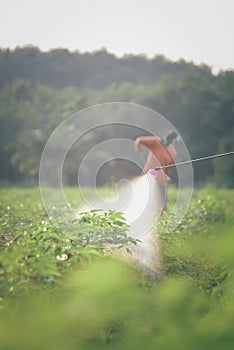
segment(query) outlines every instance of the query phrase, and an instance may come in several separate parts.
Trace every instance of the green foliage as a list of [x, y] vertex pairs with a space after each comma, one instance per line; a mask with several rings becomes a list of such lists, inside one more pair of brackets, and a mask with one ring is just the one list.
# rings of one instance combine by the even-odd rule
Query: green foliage
[[0, 221], [1, 225], [0, 234], [0, 296], [4, 298], [10, 295], [19, 295], [24, 292], [31, 290], [35, 292], [38, 290], [50, 287], [55, 287], [61, 274], [69, 268], [77, 263], [81, 265], [89, 263], [92, 259], [108, 254], [110, 255], [115, 248], [125, 248], [129, 251], [128, 245], [131, 243], [136, 244], [137, 241], [127, 236], [128, 226], [124, 218], [121, 213], [112, 211], [106, 212], [94, 210], [88, 213], [81, 214], [80, 217], [70, 222], [62, 222], [67, 227], [63, 231], [63, 226], [59, 226], [59, 229], [55, 228], [53, 224], [48, 218], [39, 200], [39, 191], [13, 189], [11, 190], [1, 190], [2, 197], [0, 210], [1, 214]]
[[[107, 211], [99, 210], [92, 210], [87, 213], [80, 213], [78, 223], [80, 227], [82, 243], [84, 239], [87, 245], [97, 245], [107, 250], [109, 246], [110, 251], [114, 247], [121, 248], [126, 247], [130, 243], [136, 244], [137, 241], [130, 237], [128, 237], [127, 232], [129, 228], [123, 215], [121, 212], [116, 212], [111, 210]], [[78, 237], [78, 244], [79, 242], [79, 237], [76, 236], [76, 240]]]
[[[0, 50], [0, 64], [2, 68], [0, 73], [0, 180], [15, 183], [25, 180], [37, 181], [40, 157], [49, 135], [65, 118], [86, 107], [105, 102], [123, 101], [141, 104], [160, 112], [178, 129], [185, 141], [192, 158], [216, 153], [220, 151], [233, 150], [233, 101], [234, 75], [232, 71], [222, 72], [217, 76], [213, 76], [209, 67], [196, 65], [182, 61], [172, 63], [159, 55], [150, 60], [143, 56], [128, 56], [118, 58], [104, 50], [88, 54], [72, 53], [66, 50], [54, 50], [44, 53], [32, 46], [13, 50]], [[196, 184], [207, 182], [214, 178], [218, 186], [233, 187], [233, 156], [216, 162], [203, 162], [194, 166], [195, 180]], [[108, 128], [89, 133], [89, 139], [86, 146], [80, 144], [72, 150], [64, 168], [64, 182], [69, 185], [74, 185], [77, 181], [76, 170], [89, 147], [115, 136], [115, 125]], [[122, 130], [120, 136], [133, 139], [139, 135], [139, 130], [132, 133]], [[112, 163], [111, 167], [114, 178], [110, 181], [118, 181], [120, 175]], [[126, 173], [136, 175], [136, 170], [128, 163]], [[108, 183], [109, 176], [101, 176], [100, 185]], [[97, 160], [101, 161], [105, 155], [100, 152], [95, 155]], [[108, 118], [102, 120], [108, 122]]]
[[[196, 192], [193, 200], [183, 219], [178, 222], [176, 215], [172, 216], [170, 212], [160, 218], [157, 224], [157, 229], [160, 233], [163, 255], [165, 275], [177, 274], [181, 276], [187, 276], [196, 282], [197, 286], [206, 292], [210, 293], [217, 290], [226, 278], [228, 273], [225, 265], [221, 264], [220, 257], [215, 254], [211, 253], [209, 247], [207, 250], [207, 244], [213, 244], [213, 241], [217, 239], [224, 229], [224, 225], [227, 220], [226, 208], [227, 204], [223, 197], [213, 189], [211, 188], [205, 191]], [[169, 223], [178, 223], [175, 229], [171, 232]], [[204, 248], [204, 241], [206, 243]]]
[[[0, 302], [0, 348], [13, 350], [30, 349], [68, 350], [79, 349], [171, 349], [232, 350], [234, 340], [233, 332], [234, 312], [233, 292], [234, 288], [234, 264], [233, 237], [234, 217], [232, 212], [233, 198], [231, 191], [216, 191], [212, 187], [196, 192], [188, 212], [177, 228], [172, 233], [167, 226], [168, 216], [162, 216], [158, 225], [161, 244], [161, 252], [164, 263], [164, 271], [160, 279], [152, 282], [125, 263], [118, 261], [92, 247], [88, 248], [74, 245], [49, 223], [39, 199], [37, 190], [7, 189], [1, 191], [1, 216]], [[112, 212], [108, 213], [94, 211], [88, 214], [82, 214], [80, 220], [85, 224], [93, 224], [101, 229], [119, 226], [120, 230], [126, 224], [121, 214]], [[68, 191], [71, 202], [76, 205], [77, 198]], [[68, 259], [63, 258], [68, 254], [74, 254]], [[169, 201], [175, 194], [169, 193]]]
[[[7, 349], [89, 349], [139, 349], [146, 348], [152, 350], [156, 348], [163, 349], [220, 349], [231, 350], [233, 346], [233, 314], [233, 296], [228, 297], [224, 303], [216, 301], [214, 297], [208, 296], [197, 289], [190, 279], [184, 278], [169, 278], [146, 290], [137, 283], [130, 270], [121, 264], [104, 257], [102, 263], [93, 264], [84, 269], [80, 269], [69, 274], [58, 292], [49, 293], [47, 299], [40, 294], [34, 297], [30, 296], [19, 300], [16, 306], [9, 305], [7, 309], [2, 310], [0, 317], [0, 325], [1, 329], [0, 342], [2, 348]], [[234, 285], [232, 279], [225, 292], [231, 292]]]

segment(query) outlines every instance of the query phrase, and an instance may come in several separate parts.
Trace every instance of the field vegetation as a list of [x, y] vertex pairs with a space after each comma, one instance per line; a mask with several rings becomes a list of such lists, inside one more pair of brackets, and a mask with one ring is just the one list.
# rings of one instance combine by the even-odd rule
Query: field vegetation
[[[38, 183], [41, 156], [50, 135], [68, 116], [95, 105], [112, 102], [137, 104], [156, 111], [165, 117], [181, 135], [192, 158], [233, 151], [234, 117], [234, 71], [228, 70], [213, 74], [211, 67], [181, 60], [173, 62], [160, 55], [150, 58], [143, 55], [126, 55], [121, 58], [109, 53], [105, 49], [89, 53], [82, 53], [59, 49], [42, 52], [37, 46], [0, 50], [0, 350], [89, 350], [93, 349], [138, 350], [182, 350], [232, 350], [234, 345], [234, 176], [233, 156], [193, 165], [195, 188], [190, 206], [182, 219], [171, 212], [176, 196], [177, 177], [174, 173], [168, 195], [168, 212], [155, 222], [154, 233], [157, 241], [160, 266], [153, 276], [132, 263], [131, 247], [138, 247], [142, 243], [127, 236], [128, 226], [122, 213], [97, 211], [77, 217], [57, 227], [50, 218], [42, 203]], [[123, 125], [126, 118], [125, 113], [118, 115], [118, 125], [111, 123], [110, 113], [103, 115], [101, 111], [94, 116], [100, 118], [100, 126], [85, 134], [90, 119], [85, 117], [82, 124], [77, 117], [77, 125], [68, 124], [68, 131], [76, 129], [84, 137], [72, 145], [63, 164], [63, 186], [70, 206], [75, 210], [83, 204], [77, 181], [77, 171], [83, 159], [91, 149], [105, 141], [117, 138], [127, 139], [133, 142], [138, 136], [154, 133], [158, 127], [155, 122], [144, 129]], [[121, 168], [110, 146], [106, 152], [94, 152], [92, 164], [103, 164], [103, 159], [111, 159], [98, 175], [92, 188], [88, 181], [91, 171], [87, 165], [84, 172], [89, 199], [96, 186], [102, 196], [109, 196], [114, 192], [110, 186], [120, 180], [137, 176], [141, 170], [132, 162], [125, 162]], [[55, 180], [60, 171], [56, 157], [51, 157], [49, 184], [55, 199], [59, 184]], [[64, 149], [60, 138], [55, 146], [56, 152]], [[122, 259], [118, 253], [125, 251], [128, 259]], [[143, 113], [139, 117], [147, 121], [147, 114]]]
[[[97, 230], [103, 241], [108, 240], [110, 229], [115, 233], [115, 244], [109, 249], [99, 245], [85, 243], [81, 238], [87, 234], [81, 222], [77, 223], [77, 236], [80, 240], [68, 237], [58, 230], [48, 218], [41, 201], [38, 188], [27, 189], [17, 188], [1, 189], [0, 209], [1, 213], [0, 270], [0, 349], [140, 349], [144, 348], [149, 349], [232, 349], [234, 340], [233, 326], [234, 320], [234, 303], [233, 299], [234, 281], [234, 258], [233, 238], [234, 216], [233, 212], [234, 198], [232, 190], [217, 190], [211, 187], [194, 191], [192, 202], [184, 218], [171, 233], [167, 228], [168, 221], [177, 219], [170, 217], [170, 211], [155, 224], [155, 231], [159, 236], [162, 271], [155, 279], [149, 278], [130, 264], [115, 258], [113, 254], [119, 247], [128, 246], [128, 240], [125, 235], [127, 227], [122, 216], [118, 213], [109, 213], [108, 219], [96, 211], [82, 218], [89, 226], [89, 232]], [[71, 202], [75, 207], [81, 200], [69, 187], [66, 191]], [[173, 188], [169, 191], [169, 202], [173, 200], [175, 194]]]

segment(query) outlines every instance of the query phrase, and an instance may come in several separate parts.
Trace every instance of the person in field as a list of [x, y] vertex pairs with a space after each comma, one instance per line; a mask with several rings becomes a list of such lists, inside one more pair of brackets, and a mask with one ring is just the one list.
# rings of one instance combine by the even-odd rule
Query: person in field
[[[136, 139], [134, 144], [137, 152], [140, 153], [142, 149], [142, 147], [146, 147], [148, 150], [148, 156], [142, 171], [142, 175], [150, 173], [154, 176], [159, 186], [160, 192], [165, 192], [165, 189], [170, 180], [169, 175], [170, 168], [164, 168], [158, 171], [153, 170], [160, 166], [165, 166], [172, 165], [177, 154], [176, 149], [176, 145], [178, 144], [180, 137], [176, 131], [170, 131], [161, 138], [154, 136], [141, 136]], [[166, 208], [166, 202], [162, 207], [163, 212]]]

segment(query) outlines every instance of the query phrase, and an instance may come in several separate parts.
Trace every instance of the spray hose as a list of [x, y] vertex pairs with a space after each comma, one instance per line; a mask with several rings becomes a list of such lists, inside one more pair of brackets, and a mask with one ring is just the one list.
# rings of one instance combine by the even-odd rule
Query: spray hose
[[226, 156], [234, 154], [234, 151], [229, 151], [231, 152], [222, 153], [214, 155], [212, 155], [200, 158], [195, 159], [182, 162], [175, 163], [170, 165], [160, 166], [153, 169], [157, 171], [165, 168], [167, 168], [175, 167], [188, 164], [205, 160], [207, 160], [220, 157]]

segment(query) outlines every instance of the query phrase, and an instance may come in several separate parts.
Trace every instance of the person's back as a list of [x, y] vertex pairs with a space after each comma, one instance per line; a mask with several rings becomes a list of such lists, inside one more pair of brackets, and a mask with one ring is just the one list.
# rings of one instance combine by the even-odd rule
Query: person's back
[[170, 168], [165, 168], [158, 171], [154, 170], [156, 167], [164, 166], [173, 165], [176, 154], [175, 144], [179, 141], [179, 135], [174, 131], [169, 131], [161, 140], [159, 137], [151, 136], [144, 136], [138, 137], [135, 141], [135, 148], [139, 154], [142, 146], [146, 147], [149, 151], [147, 159], [142, 172], [142, 175], [149, 173], [154, 176], [157, 182], [159, 191], [159, 196], [158, 200], [159, 210], [162, 214], [166, 209], [166, 191], [167, 185], [170, 180], [169, 176], [168, 176]]
[[[174, 163], [174, 158], [176, 155], [176, 151], [172, 143], [170, 145], [166, 146], [159, 137], [149, 136], [141, 136], [143, 137], [138, 137], [135, 142], [135, 146], [137, 151], [140, 152], [140, 148], [141, 146], [145, 146], [149, 151], [148, 157], [143, 169], [142, 173], [145, 174], [151, 169], [155, 168], [159, 166], [163, 166], [170, 165]], [[164, 170], [163, 168], [164, 173], [168, 176], [169, 168], [165, 168]]]

